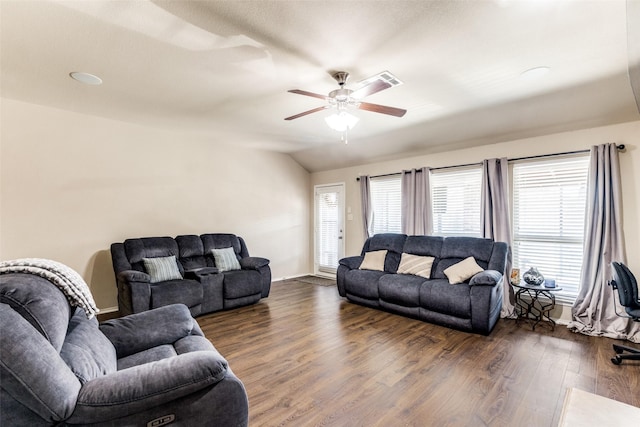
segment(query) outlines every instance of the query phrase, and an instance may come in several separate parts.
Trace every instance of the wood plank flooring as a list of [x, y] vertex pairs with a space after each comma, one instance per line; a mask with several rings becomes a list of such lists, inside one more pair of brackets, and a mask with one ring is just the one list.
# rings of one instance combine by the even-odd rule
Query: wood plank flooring
[[296, 280], [273, 282], [270, 296], [256, 305], [199, 317], [198, 321], [207, 337], [228, 361], [235, 374], [244, 382], [249, 398], [251, 426], [557, 426], [566, 390], [573, 387], [640, 407], [640, 364], [628, 361], [617, 367], [610, 362], [613, 340], [576, 334], [559, 325], [553, 332], [542, 326], [533, 331], [524, 323], [501, 319], [489, 337], [461, 332], [350, 303], [339, 297], [335, 286], [320, 286]]

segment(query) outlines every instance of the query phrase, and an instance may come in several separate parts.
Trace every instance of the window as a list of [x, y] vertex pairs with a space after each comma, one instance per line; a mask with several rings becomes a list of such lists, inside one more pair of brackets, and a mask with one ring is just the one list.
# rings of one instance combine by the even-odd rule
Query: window
[[431, 188], [433, 231], [433, 235], [450, 236], [464, 236], [481, 237], [481, 195], [482, 169], [478, 167], [461, 169], [432, 171], [430, 178]]
[[577, 157], [522, 163], [516, 163], [513, 167], [513, 266], [521, 269], [521, 275], [533, 265], [547, 278], [554, 278], [558, 286], [564, 289], [556, 293], [558, 300], [565, 302], [573, 302], [578, 292], [583, 250], [583, 240], [589, 159], [588, 155]]
[[401, 175], [396, 175], [371, 178], [370, 183], [370, 199], [372, 211], [372, 220], [370, 225], [369, 234], [372, 235], [380, 233], [401, 233]]

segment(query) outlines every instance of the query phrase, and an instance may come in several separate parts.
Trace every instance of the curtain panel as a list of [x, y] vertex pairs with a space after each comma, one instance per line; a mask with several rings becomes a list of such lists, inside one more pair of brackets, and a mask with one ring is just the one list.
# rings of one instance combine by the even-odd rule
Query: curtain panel
[[585, 239], [580, 284], [578, 295], [572, 307], [572, 320], [568, 326], [572, 330], [588, 335], [630, 340], [634, 342], [640, 342], [640, 323], [616, 315], [616, 303], [620, 309], [617, 293], [607, 284], [612, 277], [611, 261], [626, 262], [622, 229], [621, 188], [618, 154], [616, 144], [611, 143], [591, 147], [586, 214]]
[[401, 183], [401, 196], [402, 200], [401, 215], [401, 229], [404, 234], [413, 235], [428, 235], [432, 234], [432, 220], [430, 212], [431, 207], [429, 178], [430, 174], [430, 169], [424, 166], [423, 168], [403, 171]]
[[369, 232], [372, 219], [372, 211], [370, 197], [370, 176], [366, 175], [359, 177], [360, 189], [361, 205], [362, 219], [363, 229], [363, 233], [365, 240], [370, 236], [370, 232]]
[[509, 279], [512, 265], [512, 241], [511, 218], [509, 204], [509, 188], [508, 159], [504, 158], [484, 159], [483, 164], [481, 198], [481, 229], [483, 237], [507, 243], [509, 247], [508, 257], [505, 271], [503, 272], [504, 282], [503, 302], [501, 313], [501, 318], [515, 318], [515, 295]]

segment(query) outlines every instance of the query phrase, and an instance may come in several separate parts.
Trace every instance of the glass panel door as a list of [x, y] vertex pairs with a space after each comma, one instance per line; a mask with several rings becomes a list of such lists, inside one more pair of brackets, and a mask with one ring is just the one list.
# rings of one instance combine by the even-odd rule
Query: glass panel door
[[336, 273], [339, 261], [344, 255], [344, 231], [343, 227], [344, 221], [344, 184], [336, 184], [338, 185], [319, 186], [315, 186], [315, 274], [332, 276]]

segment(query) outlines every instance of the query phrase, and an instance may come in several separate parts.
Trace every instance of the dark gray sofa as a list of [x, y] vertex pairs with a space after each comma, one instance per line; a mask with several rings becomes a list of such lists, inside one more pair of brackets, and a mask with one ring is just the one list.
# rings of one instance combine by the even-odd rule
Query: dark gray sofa
[[[250, 256], [244, 240], [240, 237], [233, 234], [221, 233], [199, 235], [182, 235], [175, 238], [167, 237], [152, 237], [128, 239], [121, 243], [112, 243], [111, 254], [117, 284], [119, 311], [124, 315], [135, 313], [176, 303], [181, 303], [187, 306], [194, 317], [203, 314], [253, 304], [269, 295], [271, 283], [271, 272], [268, 259]], [[175, 256], [180, 274], [180, 278], [154, 283], [145, 268], [144, 259]], [[232, 248], [239, 262], [240, 269], [222, 272], [217, 268], [211, 249]]]
[[[339, 294], [350, 301], [370, 307], [378, 308], [437, 324], [461, 330], [484, 334], [489, 334], [498, 320], [502, 304], [503, 286], [503, 275], [506, 265], [508, 247], [506, 243], [486, 239], [466, 237], [409, 236], [402, 234], [378, 234], [367, 239], [359, 256], [344, 258], [340, 261], [337, 273], [337, 285]], [[429, 279], [411, 274], [397, 274], [402, 253], [435, 257]], [[443, 271], [470, 256], [474, 257], [477, 264], [484, 270], [463, 283], [451, 285]], [[359, 269], [366, 252], [387, 250], [383, 271]]]
[[197, 323], [184, 305], [172, 305], [108, 321], [99, 325], [95, 317], [89, 319], [83, 309], [72, 307], [62, 292], [48, 280], [33, 274], [13, 273], [0, 275], [0, 426], [53, 426], [80, 425], [103, 426], [187, 425], [200, 426], [246, 426], [248, 422], [248, 400], [243, 384], [232, 372], [227, 362], [204, 336]]

